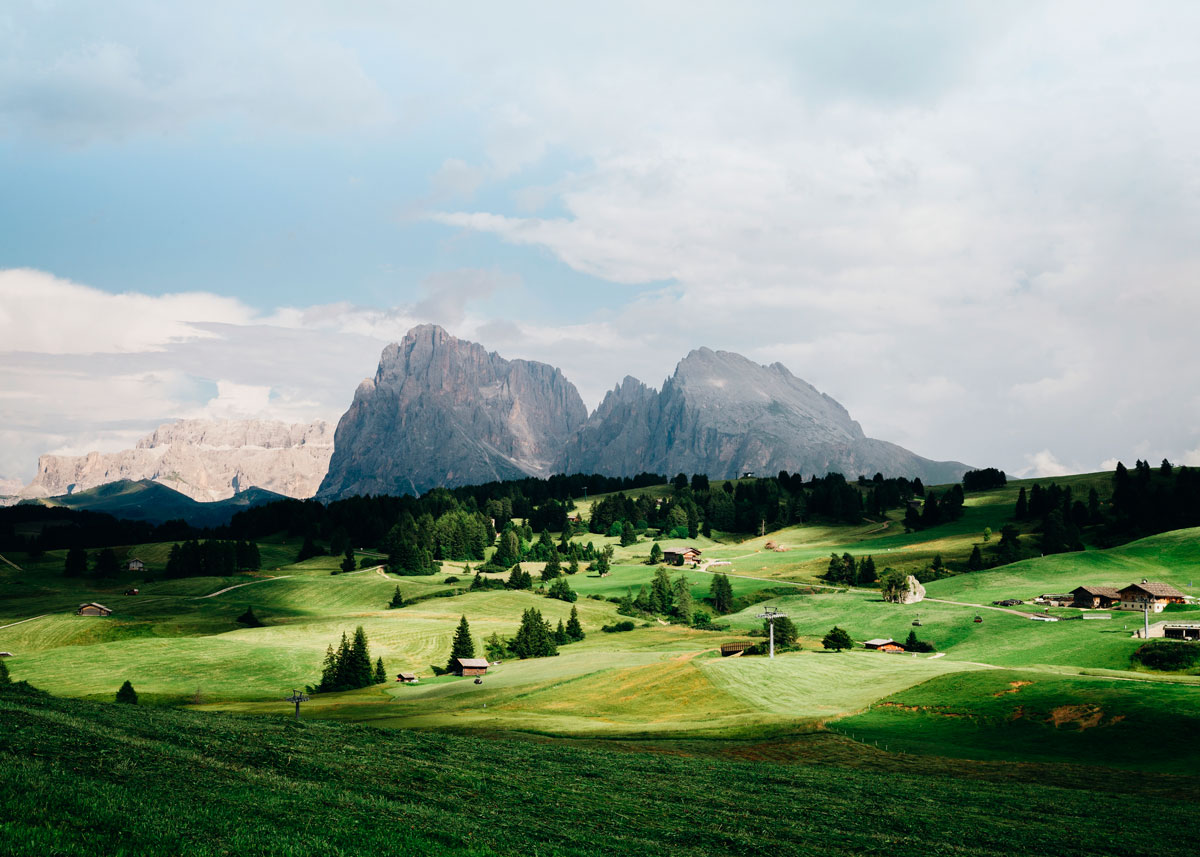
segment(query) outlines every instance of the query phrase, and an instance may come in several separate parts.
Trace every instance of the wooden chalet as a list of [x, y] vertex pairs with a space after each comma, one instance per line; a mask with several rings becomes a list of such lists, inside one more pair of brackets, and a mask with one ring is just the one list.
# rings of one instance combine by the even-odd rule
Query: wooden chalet
[[667, 549], [663, 551], [663, 561], [668, 564], [679, 565], [698, 562], [702, 551], [693, 547], [688, 547], [684, 548], [677, 548]]
[[732, 642], [721, 644], [720, 651], [722, 657], [727, 657], [739, 654], [752, 647], [754, 643], [742, 641], [744, 642]]
[[1072, 606], [1076, 607], [1093, 609], [1098, 608], [1110, 608], [1121, 602], [1121, 595], [1114, 587], [1092, 586], [1080, 586], [1072, 591], [1073, 601]]
[[141, 572], [145, 570], [145, 563], [141, 560], [135, 557], [130, 559], [127, 564], [127, 570], [131, 572]]
[[458, 676], [481, 676], [485, 675], [490, 663], [485, 659], [479, 658], [455, 658], [453, 663], [452, 672]]
[[1160, 613], [1168, 603], [1182, 604], [1186, 602], [1186, 598], [1182, 592], [1169, 584], [1144, 582], [1132, 584], [1119, 590], [1120, 609], [1143, 610], [1148, 606], [1151, 612]]
[[94, 602], [81, 604], [77, 610], [75, 615], [86, 616], [100, 616], [102, 617], [110, 615], [113, 611], [105, 606]]
[[419, 681], [418, 677], [415, 673], [403, 672], [397, 673], [397, 681], [404, 683], [415, 683]]
[[864, 644], [867, 649], [889, 652], [904, 652], [903, 645], [891, 639], [880, 638], [869, 640]]

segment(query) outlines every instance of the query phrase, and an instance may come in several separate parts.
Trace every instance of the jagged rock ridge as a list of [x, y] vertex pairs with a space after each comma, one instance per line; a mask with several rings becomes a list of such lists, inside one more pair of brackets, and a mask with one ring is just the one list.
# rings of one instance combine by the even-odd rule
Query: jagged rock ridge
[[837, 401], [796, 377], [780, 364], [761, 366], [737, 354], [701, 348], [690, 353], [658, 392], [628, 376], [606, 399], [564, 449], [555, 470], [626, 476], [645, 471], [663, 473], [704, 473], [715, 478], [732, 478], [747, 470], [770, 475], [782, 470], [812, 475], [838, 470], [852, 479], [860, 474], [917, 477], [932, 483], [956, 481], [968, 467], [960, 463], [931, 461], [888, 442], [867, 438], [859, 425]]
[[137, 442], [136, 448], [113, 453], [92, 452], [82, 456], [43, 455], [39, 458], [37, 476], [20, 493], [21, 498], [41, 498], [73, 494], [112, 482], [153, 480], [202, 503], [227, 499], [254, 486], [296, 499], [312, 497], [325, 474], [334, 448], [331, 428], [324, 420], [304, 425], [262, 420], [217, 421], [209, 420], [183, 420], [163, 425]]
[[349, 409], [339, 422], [329, 471], [317, 495], [323, 499], [366, 493], [422, 493], [433, 487], [474, 484], [495, 480], [549, 475], [566, 441], [587, 420], [587, 411], [575, 387], [555, 367], [532, 361], [504, 359], [476, 344], [455, 338], [436, 325], [420, 325], [383, 350], [375, 378], [362, 381]]

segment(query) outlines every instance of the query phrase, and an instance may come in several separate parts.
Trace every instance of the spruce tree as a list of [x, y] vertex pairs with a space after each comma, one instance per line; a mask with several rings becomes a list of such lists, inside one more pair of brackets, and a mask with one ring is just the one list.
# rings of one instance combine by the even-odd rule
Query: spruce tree
[[553, 640], [551, 627], [544, 619], [540, 611], [529, 607], [523, 614], [521, 624], [509, 647], [513, 654], [522, 659], [552, 656], [558, 654]]
[[579, 559], [573, 552], [570, 557], [567, 569], [567, 574], [572, 575], [577, 574], [579, 570]]
[[0, 686], [12, 685], [12, 681], [6, 664], [4, 660], [0, 658]]
[[321, 679], [316, 688], [316, 692], [331, 692], [335, 690], [338, 676], [337, 673], [337, 655], [332, 645], [328, 645], [324, 661]]
[[673, 606], [673, 600], [672, 585], [666, 569], [661, 567], [656, 570], [651, 586], [651, 606], [654, 612], [663, 613], [670, 613]]
[[369, 655], [369, 649], [366, 635], [362, 626], [357, 626], [350, 650], [350, 665], [347, 671], [350, 688], [368, 687], [372, 682], [372, 667]]
[[373, 678], [375, 684], [385, 683], [387, 680], [387, 676], [384, 664], [380, 656], [376, 661]]
[[353, 688], [351, 675], [350, 658], [350, 643], [345, 632], [343, 632], [340, 643], [335, 655], [335, 664], [336, 664], [334, 681], [331, 689], [335, 691], [341, 691]]
[[663, 553], [659, 544], [656, 542], [652, 544], [649, 556], [649, 564], [654, 565], [661, 564], [663, 557]]
[[341, 571], [345, 573], [353, 571], [356, 569], [356, 563], [352, 547], [347, 546], [345, 550], [343, 559], [340, 565]]
[[583, 640], [585, 635], [579, 619], [576, 607], [572, 606], [571, 612], [566, 625], [566, 633], [570, 640], [577, 642]]
[[563, 620], [560, 618], [556, 631], [554, 633], [554, 643], [559, 646], [568, 644], [571, 641], [566, 631]]
[[64, 571], [64, 576], [71, 577], [81, 577], [86, 573], [87, 567], [87, 551], [80, 547], [72, 547], [68, 552], [65, 560]]
[[116, 693], [115, 702], [123, 704], [138, 705], [138, 696], [130, 681], [126, 680]]
[[471, 635], [470, 626], [464, 614], [460, 620], [453, 639], [451, 652], [447, 665], [447, 669], [453, 669], [455, 658], [474, 658], [476, 653], [475, 645]]
[[714, 576], [710, 586], [710, 595], [715, 611], [720, 614], [732, 612], [733, 606], [733, 596], [732, 587], [728, 578], [724, 573], [719, 573]]
[[391, 609], [396, 609], [404, 606], [404, 600], [398, 585], [397, 584], [388, 607]]
[[694, 611], [694, 603], [689, 584], [684, 574], [680, 574], [678, 578], [672, 584], [674, 603], [673, 610], [675, 616], [690, 625]]
[[968, 560], [967, 566], [970, 571], [980, 571], [983, 567], [983, 559], [979, 545], [974, 545], [972, 552]]
[[111, 548], [105, 548], [97, 556], [93, 569], [93, 577], [101, 579], [109, 579], [117, 577], [119, 573], [119, 565], [114, 552]]
[[548, 597], [572, 603], [576, 601], [578, 596], [571, 588], [568, 582], [563, 578], [559, 578], [553, 581], [547, 593]]
[[552, 548], [550, 558], [546, 563], [541, 573], [541, 577], [542, 581], [550, 581], [560, 576], [562, 572], [560, 560], [557, 551]]

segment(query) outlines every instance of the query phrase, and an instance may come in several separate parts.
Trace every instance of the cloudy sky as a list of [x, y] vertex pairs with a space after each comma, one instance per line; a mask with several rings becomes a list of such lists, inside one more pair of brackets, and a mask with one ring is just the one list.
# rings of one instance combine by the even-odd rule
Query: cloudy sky
[[162, 421], [195, 415], [337, 420], [386, 342], [427, 320], [506, 355], [559, 365], [592, 407], [626, 373], [658, 386], [684, 354], [701, 344], [784, 365], [845, 405], [869, 433], [930, 456], [1047, 475], [1142, 457], [1200, 464], [1200, 286], [1200, 5], [1193, 3], [563, 3], [346, 4], [311, 0], [250, 4], [9, 0], [0, 7], [0, 477], [31, 479], [39, 453], [121, 449]]

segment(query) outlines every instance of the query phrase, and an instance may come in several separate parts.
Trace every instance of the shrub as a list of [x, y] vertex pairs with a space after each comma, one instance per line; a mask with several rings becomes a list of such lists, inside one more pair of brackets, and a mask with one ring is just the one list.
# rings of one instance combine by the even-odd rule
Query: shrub
[[606, 633], [627, 632], [635, 629], [635, 623], [629, 620], [625, 620], [612, 624], [602, 626], [601, 630]]
[[448, 576], [444, 581], [445, 584], [451, 584], [459, 582], [459, 578], [455, 576]]
[[1150, 669], [1162, 671], [1177, 671], [1192, 670], [1200, 666], [1200, 644], [1190, 643], [1179, 641], [1153, 640], [1147, 642], [1135, 651], [1130, 658], [1134, 663]]

